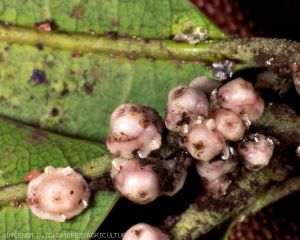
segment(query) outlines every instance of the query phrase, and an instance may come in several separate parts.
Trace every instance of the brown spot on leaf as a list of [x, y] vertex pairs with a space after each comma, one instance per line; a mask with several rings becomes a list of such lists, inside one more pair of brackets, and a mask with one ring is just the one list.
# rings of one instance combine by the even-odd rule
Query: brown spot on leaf
[[53, 29], [54, 25], [53, 21], [49, 20], [48, 20], [38, 23], [35, 24], [35, 29], [41, 32], [49, 32]]
[[93, 87], [94, 85], [90, 83], [85, 83], [84, 86], [84, 90], [86, 93], [87, 94], [91, 94], [93, 91]]
[[41, 141], [43, 138], [43, 140], [45, 139], [42, 131], [38, 129], [33, 130], [29, 135], [28, 134], [27, 141], [29, 141], [31, 143], [36, 143], [34, 142]]
[[20, 204], [15, 196], [11, 201], [10, 204], [10, 206], [14, 208], [18, 208], [20, 205]]
[[129, 53], [127, 56], [128, 59], [131, 60], [135, 60], [136, 59], [136, 55], [133, 53]]
[[24, 180], [26, 183], [31, 181], [33, 179], [39, 176], [40, 174], [41, 176], [41, 172], [38, 170], [33, 170], [31, 171], [26, 173], [24, 177]]
[[106, 33], [107, 37], [111, 38], [113, 40], [117, 40], [118, 38], [118, 33], [116, 32], [111, 31]]
[[78, 50], [76, 50], [72, 52], [72, 57], [77, 58], [82, 56], [82, 52]]
[[75, 5], [73, 9], [71, 15], [72, 18], [80, 18], [84, 16], [85, 10], [83, 5]]
[[117, 26], [119, 23], [118, 19], [114, 18], [112, 19], [111, 20], [111, 25], [113, 26]]
[[0, 64], [4, 62], [4, 58], [2, 53], [0, 53]]
[[38, 50], [43, 50], [44, 48], [43, 44], [39, 43], [38, 44], [37, 42], [36, 47]]
[[70, 91], [66, 88], [62, 90], [61, 95], [62, 96], [64, 96], [68, 94], [69, 92]]
[[95, 81], [99, 79], [101, 75], [101, 70], [99, 66], [94, 66], [93, 68], [92, 66], [91, 73], [91, 74], [94, 80]]
[[43, 84], [47, 82], [46, 74], [45, 71], [38, 69], [34, 69], [32, 73], [31, 79], [30, 80], [36, 85], [38, 85]]
[[55, 64], [55, 62], [53, 61], [45, 61], [45, 64], [50, 68], [52, 68]]
[[54, 117], [58, 115], [59, 114], [59, 110], [58, 109], [54, 107], [55, 108], [52, 108], [50, 113], [52, 117], [53, 116]]

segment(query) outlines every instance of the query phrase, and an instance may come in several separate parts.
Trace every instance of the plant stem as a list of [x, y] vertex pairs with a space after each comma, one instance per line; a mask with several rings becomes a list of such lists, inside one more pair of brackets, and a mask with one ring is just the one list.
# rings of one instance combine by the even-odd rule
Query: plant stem
[[[112, 156], [108, 153], [98, 158], [93, 159], [83, 164], [74, 167], [76, 171], [80, 172], [83, 175], [88, 178], [92, 179], [103, 175], [109, 171], [111, 167]], [[27, 193], [27, 184], [21, 183], [21, 184], [6, 186], [0, 188], [0, 207], [10, 202], [15, 199], [19, 201], [23, 201], [26, 199]]]
[[281, 104], [277, 105], [275, 104], [267, 107], [264, 112], [263, 116], [255, 123], [255, 127], [264, 129], [266, 135], [274, 136], [274, 135], [283, 141], [291, 144], [299, 146], [300, 144], [300, 116], [293, 110], [285, 104]]
[[218, 199], [206, 199], [202, 202], [198, 200], [198, 203], [193, 204], [181, 215], [179, 220], [170, 232], [175, 239], [196, 239], [232, 218], [243, 217], [257, 211], [271, 203], [300, 189], [300, 176], [286, 180], [279, 184], [273, 183], [266, 176], [263, 172], [244, 172], [242, 178], [241, 178], [235, 182], [227, 194]]
[[10, 202], [14, 199], [18, 201], [22, 201], [25, 199], [27, 192], [27, 185], [25, 184], [16, 184], [18, 185], [5, 186], [0, 188], [0, 206], [1, 206]]
[[252, 205], [249, 205], [246, 210], [239, 214], [230, 224], [224, 236], [223, 240], [228, 240], [230, 236], [231, 231], [236, 224], [244, 217], [248, 215], [252, 214], [258, 211], [272, 203], [290, 194], [299, 190], [300, 190], [300, 176], [296, 176], [289, 179], [288, 179], [281, 184], [273, 186], [265, 193], [261, 196], [257, 198], [255, 202], [254, 201]]
[[198, 61], [213, 62], [225, 60], [232, 60], [242, 65], [244, 67], [267, 67], [282, 74], [292, 74], [291, 64], [300, 64], [300, 44], [292, 41], [277, 39], [256, 38], [246, 39], [232, 39], [209, 41], [202, 42], [196, 45], [178, 42], [171, 40], [152, 40], [146, 41], [142, 39], [126, 38], [121, 38], [114, 39], [103, 36], [95, 36], [79, 34], [75, 34], [71, 35], [63, 33], [49, 32], [39, 32], [30, 29], [15, 27], [0, 27], [0, 41], [5, 41], [9, 43], [27, 44], [34, 45], [41, 44], [47, 47], [59, 49], [68, 49], [80, 51], [88, 53], [96, 53], [113, 54], [126, 56], [147, 57], [157, 59], [166, 59], [188, 61]]

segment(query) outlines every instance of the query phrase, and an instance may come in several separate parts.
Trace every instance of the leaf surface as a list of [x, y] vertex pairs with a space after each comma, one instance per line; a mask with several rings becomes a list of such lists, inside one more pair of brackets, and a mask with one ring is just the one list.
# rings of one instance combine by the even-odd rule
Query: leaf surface
[[[94, 51], [93, 46], [98, 46], [98, 35], [116, 35], [128, 38], [169, 39], [175, 35], [186, 34], [193, 30], [201, 31], [203, 39], [217, 39], [225, 36], [212, 23], [189, 2], [176, 0], [162, 1], [89, 0], [85, 1], [75, 0], [66, 1], [52, 0], [29, 0], [24, 1], [6, 0], [0, 2], [0, 21], [6, 22], [1, 29], [0, 54], [0, 114], [21, 122], [56, 131], [68, 135], [101, 141], [106, 139], [109, 117], [114, 108], [125, 101], [136, 102], [155, 107], [162, 113], [166, 95], [169, 89], [179, 83], [186, 83], [197, 75], [208, 74], [209, 71], [197, 63], [183, 64], [177, 59], [156, 59], [146, 56], [136, 58], [133, 51], [126, 55], [122, 55], [99, 51]], [[23, 178], [26, 173], [34, 169], [42, 170], [49, 165], [57, 167], [73, 166], [87, 177], [97, 177], [110, 169], [111, 163], [110, 155], [106, 153], [105, 147], [97, 143], [61, 136], [23, 125], [1, 118], [0, 123], [0, 234], [0, 239], [12, 239], [16, 238], [29, 239], [89, 239], [104, 219], [119, 197], [116, 193], [98, 192], [94, 194], [89, 207], [84, 213], [65, 223], [42, 221], [32, 215], [24, 202], [17, 209], [9, 205], [13, 198], [19, 201], [25, 200], [26, 188]], [[41, 23], [54, 25], [55, 31], [49, 34], [34, 32]], [[79, 44], [87, 47], [83, 49], [69, 42], [69, 37]], [[120, 48], [126, 51], [128, 46], [123, 44]], [[7, 23], [18, 26], [7, 28]], [[59, 45], [53, 47], [50, 41]], [[12, 38], [6, 34], [11, 33]]]
[[[222, 40], [225, 36], [206, 17], [187, 1], [179, 0], [111, 0], [71, 0], [67, 1], [53, 0], [2, 0], [0, 4], [0, 21], [9, 22], [0, 25], [0, 114], [21, 122], [75, 137], [103, 142], [107, 134], [110, 114], [116, 106], [124, 102], [134, 102], [150, 106], [156, 109], [163, 115], [167, 93], [173, 87], [179, 84], [186, 84], [199, 75], [212, 76], [211, 62], [232, 61], [233, 69], [220, 69], [228, 75], [237, 70], [250, 67], [265, 67], [291, 74], [290, 64], [300, 63], [298, 44], [281, 40], [256, 39], [250, 40]], [[21, 199], [24, 193], [23, 175], [28, 171], [36, 168], [41, 169], [48, 165], [61, 166], [72, 165], [89, 177], [102, 175], [110, 166], [109, 156], [101, 145], [51, 134], [13, 123], [3, 119], [0, 125], [0, 130], [4, 133], [0, 138], [1, 148], [0, 161], [2, 192], [0, 199], [1, 204], [7, 203], [9, 194], [14, 194]], [[119, 197], [113, 193], [100, 192], [95, 194], [91, 207], [75, 219], [63, 224], [39, 220], [32, 216], [25, 204], [18, 209], [7, 206], [2, 207], [0, 214], [0, 232], [27, 232], [36, 233], [32, 238], [41, 238], [37, 233], [93, 233]], [[191, 38], [203, 41], [195, 45], [174, 41], [174, 36]], [[43, 24], [54, 24], [53, 32], [47, 33], [35, 31]], [[89, 160], [88, 165], [77, 165]], [[14, 185], [5, 186], [7, 182]], [[269, 67], [270, 59], [274, 60]], [[66, 239], [71, 237], [63, 235]]]
[[[24, 202], [18, 207], [13, 207], [9, 205], [10, 201], [14, 199], [22, 201], [26, 195], [26, 186], [24, 183], [24, 178], [25, 174], [33, 170], [43, 170], [45, 166], [64, 167], [69, 166], [73, 166], [88, 177], [92, 176], [88, 168], [93, 159], [99, 159], [97, 168], [98, 174], [102, 174], [110, 169], [111, 160], [105, 149], [102, 145], [87, 141], [74, 139], [58, 135], [30, 127], [14, 123], [1, 117], [0, 122], [0, 154], [1, 158], [0, 165], [1, 172], [0, 181], [0, 239], [14, 239], [19, 234], [18, 238], [27, 239], [49, 239], [54, 236], [54, 239], [69, 239], [68, 234], [82, 234], [76, 239], [89, 239], [93, 233], [104, 219], [118, 198], [117, 194], [112, 192], [96, 192], [92, 197], [88, 209], [78, 216], [71, 220], [64, 223], [59, 223], [48, 221], [43, 221], [32, 215], [30, 210]], [[55, 234], [60, 234], [55, 237]]]
[[[108, 51], [104, 54], [95, 54], [92, 46], [98, 44], [87, 39], [77, 39], [79, 44], [86, 45], [88, 49], [83, 54], [75, 45], [47, 47], [37, 33], [38, 37], [29, 44], [23, 39], [20, 44], [5, 35], [0, 43], [1, 65], [0, 74], [0, 113], [13, 119], [70, 135], [97, 140], [102, 140], [106, 137], [109, 115], [116, 106], [123, 102], [135, 102], [155, 107], [162, 113], [166, 95], [168, 90], [180, 82], [185, 83], [197, 76], [209, 73], [203, 67], [192, 63], [183, 64], [175, 58], [165, 60], [135, 57], [134, 50], [126, 56], [114, 55]], [[35, 28], [35, 24], [50, 21], [55, 25], [55, 32], [64, 32], [73, 33], [75, 39], [79, 37], [78, 33], [87, 34], [93, 36], [97, 34], [104, 35], [114, 32], [120, 36], [125, 36], [129, 38], [168, 39], [176, 35], [184, 33], [188, 34], [196, 28], [206, 34], [203, 38], [217, 39], [225, 36], [211, 22], [188, 1], [169, 0], [165, 1], [151, 0], [147, 1], [117, 0], [110, 1], [96, 0], [80, 1], [76, 0], [64, 1], [55, 0], [51, 1], [38, 0], [17, 1], [5, 0], [0, 2], [0, 20], [28, 28]], [[55, 43], [67, 45], [67, 36], [61, 36]], [[128, 44], [120, 44], [120, 49], [127, 50]]]
[[70, 0], [66, 1], [54, 0], [27, 0], [22, 2], [15, 0], [3, 0], [0, 4], [0, 20], [6, 22], [17, 24], [18, 26], [33, 27], [38, 23], [51, 20], [55, 25], [56, 29], [60, 31], [82, 33], [89, 33], [104, 34], [110, 32], [115, 32], [122, 35], [149, 38], [168, 38], [191, 29], [190, 26], [194, 27], [198, 27], [205, 33], [207, 38], [221, 38], [225, 35], [217, 28], [197, 9], [189, 1], [175, 0], [167, 0], [163, 1], [155, 0], [113, 0], [109, 1], [103, 0]]

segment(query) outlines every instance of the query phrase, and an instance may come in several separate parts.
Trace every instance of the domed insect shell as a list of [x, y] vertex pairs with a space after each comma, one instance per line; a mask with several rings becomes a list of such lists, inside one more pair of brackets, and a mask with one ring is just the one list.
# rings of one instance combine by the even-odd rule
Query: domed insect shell
[[214, 117], [216, 125], [216, 128], [218, 131], [226, 140], [231, 141], [236, 141], [242, 138], [246, 130], [246, 129], [245, 125], [240, 116], [230, 110], [220, 109], [214, 113]]
[[153, 168], [150, 164], [142, 166], [140, 163], [139, 159], [134, 158], [130, 159], [119, 157], [113, 160], [113, 164], [111, 172], [111, 176], [114, 184], [116, 188], [121, 194], [123, 196], [135, 203], [144, 205], [149, 203], [153, 201], [160, 195], [160, 191], [159, 180], [157, 175]]
[[170, 240], [170, 238], [166, 233], [162, 232], [159, 228], [152, 226], [148, 224], [142, 223], [140, 223], [133, 226], [126, 231], [125, 234], [122, 239], [125, 240]]
[[168, 99], [165, 116], [165, 124], [168, 130], [175, 132], [178, 132], [182, 134], [186, 134], [188, 132], [190, 123], [197, 120], [198, 117], [205, 116], [208, 114], [208, 109], [209, 105], [207, 97], [204, 92], [195, 88], [190, 87], [186, 86], [178, 86], [169, 91]]
[[273, 154], [274, 148], [274, 142], [269, 138], [261, 134], [255, 133], [257, 134], [252, 134], [250, 135], [244, 140], [240, 143], [239, 144], [237, 150], [240, 155], [242, 158], [244, 164], [247, 169], [257, 171], [263, 168], [268, 165]]
[[90, 190], [88, 184], [80, 174], [75, 172], [71, 167], [63, 168], [54, 168], [49, 166], [45, 168], [44, 172], [30, 181], [28, 187], [27, 196], [27, 200], [29, 207], [34, 215], [43, 220], [50, 220], [58, 222], [63, 222], [81, 213], [88, 205], [90, 194]]
[[133, 152], [136, 151], [141, 158], [147, 157], [151, 151], [158, 149], [161, 145], [162, 138], [161, 135], [163, 131], [164, 126], [162, 121], [158, 114], [154, 109], [136, 104], [123, 104], [114, 110], [111, 116], [110, 125], [110, 133], [108, 139], [106, 143], [108, 148], [111, 153], [117, 156], [125, 157], [130, 158], [133, 156]]
[[237, 78], [237, 79], [230, 81], [224, 85], [218, 90], [217, 95], [218, 102], [220, 107], [231, 111], [242, 116], [245, 121], [251, 123], [249, 122], [255, 121], [260, 118], [264, 110], [265, 105], [263, 100], [256, 92], [253, 87], [251, 83], [248, 82], [241, 78]]
[[214, 119], [208, 119], [202, 123], [193, 125], [189, 131], [185, 139], [185, 146], [190, 154], [196, 159], [199, 160], [208, 161], [212, 159], [218, 155], [226, 148], [226, 144], [224, 140], [220, 136], [216, 129], [216, 123]]

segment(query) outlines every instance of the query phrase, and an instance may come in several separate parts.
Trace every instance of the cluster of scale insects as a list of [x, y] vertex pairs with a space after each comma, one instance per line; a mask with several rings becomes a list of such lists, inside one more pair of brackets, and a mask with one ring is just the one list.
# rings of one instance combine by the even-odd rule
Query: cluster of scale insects
[[[110, 123], [110, 131], [107, 141], [108, 150], [116, 157], [112, 160], [111, 178], [117, 191], [123, 196], [138, 204], [148, 204], [160, 196], [173, 196], [183, 188], [187, 175], [187, 171], [190, 166], [194, 165], [203, 182], [204, 194], [217, 198], [225, 193], [232, 181], [228, 175], [234, 171], [240, 161], [247, 169], [257, 171], [268, 165], [274, 150], [274, 144], [272, 139], [259, 133], [250, 133], [249, 129], [252, 122], [257, 121], [263, 113], [265, 105], [263, 99], [259, 96], [250, 83], [241, 78], [230, 81], [223, 85], [216, 81], [203, 77], [198, 77], [187, 86], [182, 85], [174, 88], [169, 92], [164, 119], [152, 108], [136, 104], [127, 103], [121, 105], [112, 112]], [[44, 172], [30, 181], [28, 189], [28, 202], [33, 214], [42, 219], [62, 222], [79, 214], [89, 205], [90, 190], [84, 178], [69, 167], [56, 169], [48, 166]], [[168, 235], [158, 228], [142, 223], [134, 226], [127, 231], [122, 239], [126, 240], [170, 239]]]

